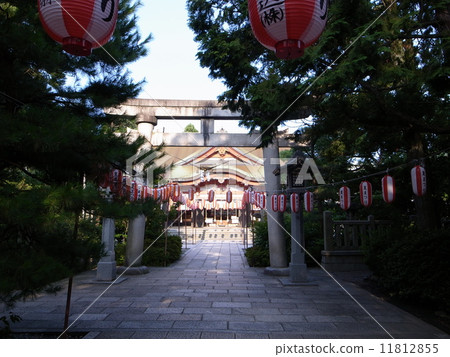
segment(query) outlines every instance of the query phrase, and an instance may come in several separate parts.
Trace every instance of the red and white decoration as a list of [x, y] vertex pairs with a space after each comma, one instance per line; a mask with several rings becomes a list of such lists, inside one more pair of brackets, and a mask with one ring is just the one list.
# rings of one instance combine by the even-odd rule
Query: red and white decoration
[[426, 174], [425, 170], [422, 166], [418, 165], [411, 169], [411, 179], [413, 191], [416, 196], [423, 196], [426, 192]]
[[228, 190], [226, 194], [226, 201], [227, 203], [231, 203], [232, 201], [232, 191], [230, 190]]
[[292, 193], [290, 196], [290, 203], [291, 209], [293, 213], [298, 213], [300, 210], [300, 199], [299, 194], [295, 193]]
[[287, 199], [285, 194], [280, 194], [278, 197], [278, 208], [279, 212], [285, 212], [286, 210], [287, 203]]
[[245, 190], [243, 195], [242, 204], [243, 208], [244, 208], [246, 204], [250, 203], [250, 195], [249, 191]]
[[249, 16], [253, 32], [256, 38], [262, 45], [276, 53], [276, 56], [282, 59], [290, 59], [297, 58], [303, 55], [304, 49], [317, 41], [324, 29], [326, 22], [328, 6], [328, 0], [248, 0]]
[[372, 186], [370, 182], [366, 181], [362, 181], [360, 184], [359, 188], [360, 192], [360, 200], [361, 204], [365, 207], [370, 207], [372, 203]]
[[271, 197], [271, 208], [273, 212], [277, 212], [279, 209], [278, 200], [278, 196], [277, 194], [273, 194]]
[[383, 199], [386, 203], [390, 203], [394, 201], [395, 197], [396, 190], [395, 187], [395, 181], [393, 177], [389, 175], [385, 175], [382, 179], [381, 181], [382, 187], [382, 193]]
[[176, 200], [177, 200], [181, 193], [181, 190], [179, 185], [178, 184], [174, 184], [173, 187], [173, 199]]
[[91, 54], [92, 49], [102, 46], [108, 42], [114, 31], [117, 22], [118, 12], [119, 0], [61, 0], [57, 1], [45, 0], [37, 0], [40, 19], [44, 29], [51, 38], [62, 45], [63, 50], [71, 54], [79, 56], [86, 56]]
[[265, 193], [261, 193], [260, 196], [260, 208], [264, 210], [266, 209], [266, 197]]
[[255, 203], [258, 208], [260, 207], [260, 200], [261, 194], [260, 192], [256, 192], [255, 195]]
[[308, 191], [304, 193], [304, 203], [305, 211], [310, 212], [313, 210], [313, 203], [314, 205], [313, 197], [313, 193]]
[[351, 194], [350, 189], [346, 186], [344, 186], [340, 188], [339, 192], [340, 202], [340, 206], [343, 210], [347, 210], [350, 208], [351, 202]]
[[214, 200], [215, 193], [214, 190], [209, 190], [208, 195], [208, 200], [209, 202], [213, 202]]
[[190, 188], [188, 192], [188, 198], [191, 202], [194, 198], [194, 189], [192, 188]]

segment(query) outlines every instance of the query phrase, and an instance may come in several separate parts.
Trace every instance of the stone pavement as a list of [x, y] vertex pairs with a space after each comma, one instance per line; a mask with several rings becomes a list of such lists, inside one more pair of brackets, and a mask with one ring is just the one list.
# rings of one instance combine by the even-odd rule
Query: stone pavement
[[[377, 321], [373, 319], [328, 276], [320, 269], [308, 269], [310, 280], [316, 285], [298, 286], [285, 286], [278, 277], [264, 275], [262, 268], [248, 268], [241, 244], [233, 242], [210, 242], [204, 241], [190, 247], [179, 262], [167, 268], [150, 268], [150, 274], [135, 276], [127, 276], [125, 280], [112, 286], [95, 282], [95, 271], [87, 272], [75, 277], [72, 299], [71, 322], [77, 320], [68, 331], [84, 331], [88, 333], [85, 338], [194, 338], [243, 338], [279, 338], [283, 339], [296, 338], [390, 338], [389, 334], [396, 338], [450, 338], [447, 334], [374, 296], [353, 284], [338, 279], [352, 295]], [[32, 301], [18, 304], [14, 311], [24, 319], [13, 326], [14, 331], [61, 331], [63, 326], [66, 294], [64, 289], [57, 295], [43, 295]], [[83, 311], [92, 304], [89, 310], [80, 316]], [[106, 292], [96, 301], [99, 295], [108, 288]]]

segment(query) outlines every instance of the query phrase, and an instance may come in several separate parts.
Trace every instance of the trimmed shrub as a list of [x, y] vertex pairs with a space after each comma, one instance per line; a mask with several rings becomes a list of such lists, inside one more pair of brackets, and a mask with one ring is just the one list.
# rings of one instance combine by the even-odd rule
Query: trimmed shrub
[[367, 240], [365, 248], [366, 262], [377, 278], [379, 286], [391, 296], [402, 300], [432, 305], [439, 309], [450, 311], [450, 281], [448, 277], [450, 270], [450, 229], [445, 229], [423, 232], [418, 232], [412, 228], [394, 227], [385, 235], [374, 236]]
[[[167, 266], [178, 260], [180, 258], [182, 250], [182, 242], [181, 237], [174, 235], [168, 235], [166, 239], [166, 237], [163, 236], [156, 240], [152, 239], [145, 239], [145, 247], [151, 246], [146, 252], [143, 256], [142, 260], [142, 264], [148, 266]], [[165, 252], [166, 240], [167, 239], [167, 249]]]

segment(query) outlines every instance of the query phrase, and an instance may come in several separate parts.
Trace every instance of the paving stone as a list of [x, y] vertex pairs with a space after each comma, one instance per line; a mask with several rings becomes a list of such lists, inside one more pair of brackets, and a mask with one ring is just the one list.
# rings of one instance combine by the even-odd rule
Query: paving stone
[[211, 330], [226, 330], [228, 326], [226, 321], [206, 321], [202, 320], [204, 321], [175, 321], [173, 327], [175, 329], [179, 329], [204, 330], [206, 331]]
[[294, 315], [271, 314], [267, 315], [256, 315], [255, 318], [256, 321], [269, 322], [307, 322], [303, 315]]
[[223, 315], [225, 314], [203, 314], [201, 318], [205, 321], [243, 321], [248, 322], [255, 321], [255, 316], [253, 315], [233, 314]]
[[201, 336], [201, 332], [195, 331], [168, 331], [166, 337], [164, 338], [169, 339], [199, 339]]
[[187, 301], [185, 302], [174, 302], [170, 304], [170, 307], [173, 308], [189, 308], [189, 307], [193, 308], [195, 307], [208, 308], [212, 306], [212, 302], [208, 301]]
[[124, 320], [157, 320], [160, 315], [160, 314], [143, 313], [137, 314], [131, 314], [120, 312], [122, 313], [112, 313], [107, 316], [105, 320], [123, 321]]
[[279, 309], [275, 308], [269, 308], [265, 309], [261, 308], [250, 308], [252, 309], [244, 308], [233, 308], [233, 314], [247, 314], [251, 313], [255, 315], [272, 314], [276, 314], [276, 315], [280, 314], [280, 313]]
[[152, 314], [179, 314], [183, 312], [183, 308], [172, 308], [168, 307], [166, 308], [149, 308], [145, 310], [145, 313]]
[[202, 315], [200, 314], [163, 314], [159, 316], [158, 320], [178, 321], [188, 320], [189, 321], [200, 320], [202, 319]]
[[140, 330], [135, 332], [134, 333], [131, 337], [131, 338], [136, 339], [162, 339], [166, 338], [167, 334], [167, 331], [144, 331]]
[[189, 314], [198, 314], [196, 313], [203, 314], [231, 314], [233, 309], [229, 308], [184, 308], [184, 313]]
[[229, 328], [230, 330], [241, 331], [264, 331], [268, 332], [273, 331], [282, 331], [284, 330], [281, 324], [280, 323], [262, 322], [229, 322]]
[[285, 331], [295, 331], [300, 333], [307, 332], [317, 332], [317, 331], [330, 333], [338, 330], [335, 324], [331, 323], [319, 323], [297, 322], [283, 322], [282, 325]]
[[340, 316], [320, 315], [306, 315], [305, 318], [307, 322], [348, 322], [352, 323], [356, 322], [356, 319], [351, 316]]
[[219, 308], [251, 308], [252, 303], [238, 302], [213, 302], [212, 307]]
[[239, 331], [235, 333], [236, 339], [269, 339], [269, 334], [267, 333], [249, 332], [239, 332]]
[[206, 331], [201, 333], [201, 338], [204, 339], [234, 339], [235, 337], [235, 333], [233, 332], [210, 332]]
[[71, 327], [81, 330], [101, 330], [117, 328], [121, 322], [122, 321], [111, 321], [113, 320], [107, 321], [84, 320], [79, 320]]
[[130, 331], [122, 330], [121, 331], [117, 330], [113, 331], [108, 330], [100, 333], [96, 338], [97, 339], [128, 339], [132, 337], [135, 332], [134, 331]]
[[122, 321], [118, 326], [117, 328], [122, 329], [169, 329], [174, 325], [174, 321]]

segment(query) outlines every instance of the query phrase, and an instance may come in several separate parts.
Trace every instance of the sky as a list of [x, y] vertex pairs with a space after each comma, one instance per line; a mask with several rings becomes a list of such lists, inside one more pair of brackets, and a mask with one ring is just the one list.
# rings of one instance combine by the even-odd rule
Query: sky
[[208, 77], [209, 69], [201, 68], [196, 58], [198, 45], [194, 40], [194, 33], [188, 28], [187, 19], [186, 0], [142, 0], [143, 6], [138, 9], [137, 16], [141, 34], [143, 38], [152, 33], [153, 40], [147, 45], [148, 55], [136, 62], [127, 66], [136, 82], [145, 78], [146, 82], [138, 98], [157, 99], [215, 99], [226, 89], [220, 80], [212, 80]]
[[[186, 6], [186, 0], [142, 0], [143, 5], [137, 10], [138, 24], [142, 38], [151, 34], [153, 39], [147, 44], [148, 54], [136, 62], [127, 66], [135, 81], [147, 80], [142, 90], [138, 97], [146, 99], [180, 99], [215, 100], [227, 89], [220, 80], [212, 80], [208, 75], [210, 69], [201, 67], [196, 57], [198, 50], [198, 45], [194, 40], [194, 34], [187, 24], [188, 16]], [[231, 121], [225, 125], [221, 124], [215, 126], [215, 132], [223, 128], [230, 133], [247, 133], [249, 130], [238, 126], [238, 121]], [[159, 125], [155, 130], [180, 132], [180, 125], [166, 120], [163, 125]], [[290, 132], [295, 131], [302, 122], [292, 123], [292, 127], [284, 126], [280, 129], [286, 129]], [[200, 121], [193, 121], [192, 123], [200, 132]]]

